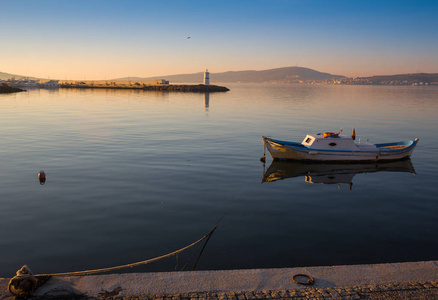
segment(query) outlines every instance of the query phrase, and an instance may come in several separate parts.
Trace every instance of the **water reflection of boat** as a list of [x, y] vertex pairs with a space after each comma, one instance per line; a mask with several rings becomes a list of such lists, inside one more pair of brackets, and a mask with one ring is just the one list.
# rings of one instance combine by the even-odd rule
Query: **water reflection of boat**
[[365, 173], [371, 173], [384, 171], [391, 172], [405, 172], [416, 173], [410, 159], [403, 159], [405, 160], [364, 164], [350, 164], [346, 163], [342, 164], [324, 163], [314, 163], [295, 161], [273, 161], [264, 174], [261, 182], [272, 182], [283, 179], [304, 176], [306, 182], [312, 183], [331, 184], [340, 184], [342, 183], [349, 184], [351, 188], [353, 178], [356, 174]]

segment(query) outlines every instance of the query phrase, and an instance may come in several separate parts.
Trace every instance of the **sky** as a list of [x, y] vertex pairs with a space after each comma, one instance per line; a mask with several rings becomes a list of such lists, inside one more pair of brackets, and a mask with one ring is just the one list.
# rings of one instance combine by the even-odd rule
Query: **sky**
[[48, 0], [0, 0], [0, 72], [43, 78], [82, 80], [99, 80], [126, 77], [160, 77], [166, 75], [198, 73], [207, 69], [212, 73], [245, 70], [262, 70], [292, 66], [299, 66], [333, 74], [354, 77], [410, 73], [438, 73], [438, 1], [401, 0], [397, 1], [315, 0], [207, 0], [201, 1], [185, 0], [119, 0], [54, 1]]

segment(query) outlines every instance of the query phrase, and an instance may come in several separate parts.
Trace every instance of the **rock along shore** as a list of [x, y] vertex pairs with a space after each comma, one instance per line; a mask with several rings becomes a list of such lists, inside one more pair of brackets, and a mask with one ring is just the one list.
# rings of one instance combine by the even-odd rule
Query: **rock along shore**
[[19, 88], [13, 87], [11, 87], [7, 85], [0, 85], [0, 94], [8, 93], [12, 93], [26, 91], [24, 90]]
[[126, 89], [152, 91], [158, 91], [181, 92], [203, 93], [222, 92], [226, 92], [230, 90], [227, 87], [212, 85], [205, 85], [201, 84], [197, 85], [161, 85], [139, 86], [112, 86], [90, 85], [83, 85], [79, 84], [71, 85], [73, 84], [68, 85], [62, 84], [60, 88], [78, 88], [83, 89], [87, 88], [100, 89]]

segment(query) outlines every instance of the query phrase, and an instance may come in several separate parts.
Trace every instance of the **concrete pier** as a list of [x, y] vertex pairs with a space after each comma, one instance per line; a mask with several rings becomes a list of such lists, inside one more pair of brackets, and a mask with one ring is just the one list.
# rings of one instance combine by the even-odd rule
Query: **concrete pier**
[[[241, 270], [150, 273], [133, 273], [87, 276], [53, 277], [35, 291], [32, 299], [154, 299], [195, 300], [207, 299], [224, 300], [279, 299], [438, 299], [438, 261], [398, 263], [386, 264], [341, 266]], [[316, 282], [311, 286], [300, 285], [293, 282], [291, 278], [297, 274], [306, 274], [312, 276]], [[7, 291], [7, 286], [9, 279], [3, 277], [0, 281], [1, 289], [0, 300], [14, 299]]]
[[98, 89], [127, 90], [125, 89], [134, 90], [154, 91], [177, 92], [207, 93], [222, 92], [226, 92], [230, 90], [226, 87], [214, 85], [196, 84], [151, 84], [143, 82], [137, 82], [115, 81], [110, 82], [100, 81], [63, 81], [59, 83], [61, 88], [89, 89]]

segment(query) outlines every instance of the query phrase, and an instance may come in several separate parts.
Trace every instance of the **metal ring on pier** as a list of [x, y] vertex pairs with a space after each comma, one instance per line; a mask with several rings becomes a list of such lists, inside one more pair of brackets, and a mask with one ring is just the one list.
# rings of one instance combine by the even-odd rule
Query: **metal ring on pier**
[[[297, 274], [292, 277], [292, 281], [298, 284], [303, 285], [312, 285], [314, 284], [314, 280], [313, 277], [310, 276], [305, 274]], [[294, 279], [297, 277], [304, 277], [308, 278], [307, 282], [300, 282]]]

